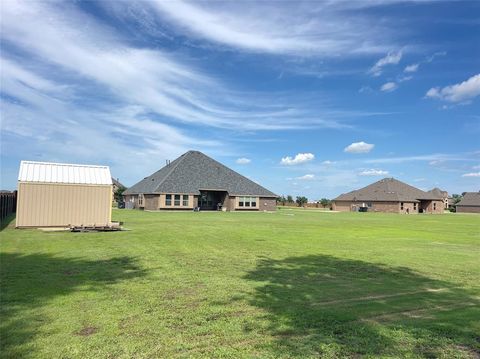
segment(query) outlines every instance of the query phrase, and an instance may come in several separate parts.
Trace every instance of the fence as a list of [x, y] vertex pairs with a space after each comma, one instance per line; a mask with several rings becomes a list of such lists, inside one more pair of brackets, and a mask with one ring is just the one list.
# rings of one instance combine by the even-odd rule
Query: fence
[[16, 210], [17, 191], [12, 192], [0, 192], [0, 222], [4, 222], [2, 221], [11, 214], [16, 212], [16, 211]]

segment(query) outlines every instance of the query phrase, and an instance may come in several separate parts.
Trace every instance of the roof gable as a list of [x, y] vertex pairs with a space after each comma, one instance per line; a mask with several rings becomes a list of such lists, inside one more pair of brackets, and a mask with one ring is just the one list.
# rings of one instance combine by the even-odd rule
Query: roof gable
[[27, 161], [21, 161], [19, 172], [18, 181], [23, 182], [54, 183], [79, 184], [112, 185], [112, 181], [109, 166], [101, 166], [74, 164]]
[[348, 201], [388, 201], [403, 202], [425, 200], [438, 200], [442, 198], [432, 193], [423, 191], [393, 178], [385, 178], [358, 190], [352, 191], [339, 196], [334, 200], [341, 201], [343, 200]]
[[252, 195], [270, 197], [276, 197], [275, 194], [247, 178], [202, 153], [198, 151], [189, 151], [178, 158], [158, 171], [144, 179], [128, 189], [124, 194], [153, 193], [182, 193], [199, 194], [201, 190], [217, 190], [226, 191], [231, 195]]
[[443, 198], [448, 197], [448, 192], [446, 191], [444, 191], [436, 187], [429, 191], [427, 192], [430, 193], [431, 193], [437, 197], [439, 197]]

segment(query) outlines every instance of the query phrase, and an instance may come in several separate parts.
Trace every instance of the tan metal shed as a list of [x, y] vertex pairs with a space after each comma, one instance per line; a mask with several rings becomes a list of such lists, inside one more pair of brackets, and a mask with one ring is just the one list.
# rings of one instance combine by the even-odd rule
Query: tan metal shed
[[112, 194], [112, 183], [109, 166], [101, 166], [25, 161], [21, 161], [18, 182], [18, 192], [16, 222], [16, 227], [56, 227], [79, 226], [105, 226], [110, 224], [111, 220]]

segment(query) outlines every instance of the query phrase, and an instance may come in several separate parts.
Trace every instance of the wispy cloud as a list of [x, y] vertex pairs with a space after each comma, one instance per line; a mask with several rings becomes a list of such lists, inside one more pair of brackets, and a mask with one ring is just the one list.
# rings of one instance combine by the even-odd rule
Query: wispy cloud
[[384, 170], [376, 169], [366, 169], [359, 173], [360, 176], [381, 176], [388, 175], [389, 172]]
[[293, 157], [287, 156], [282, 158], [280, 162], [280, 164], [289, 166], [292, 165], [296, 165], [304, 163], [311, 161], [315, 158], [314, 154], [310, 153], [298, 153], [297, 155]]
[[251, 163], [251, 159], [243, 157], [242, 158], [238, 158], [236, 161], [237, 164], [239, 164], [243, 165]]
[[[43, 3], [25, 3], [12, 1], [2, 7], [2, 40], [39, 59], [41, 64], [57, 67], [55, 73], [70, 78], [75, 77], [77, 87], [80, 79], [85, 86], [94, 87], [110, 99], [140, 106], [169, 121], [229, 129], [258, 130], [279, 130], [309, 128], [341, 128], [345, 126], [338, 119], [319, 109], [306, 109], [290, 100], [281, 105], [277, 101], [278, 96], [263, 95], [261, 100], [231, 89], [223, 83], [207, 75], [184, 59], [161, 50], [140, 49], [130, 46], [110, 28], [100, 24], [71, 4]], [[219, 90], [223, 97], [214, 96]], [[29, 26], [21, 26], [27, 22]]]
[[463, 177], [480, 177], [480, 172], [473, 172], [469, 173], [466, 173], [461, 176]]
[[407, 66], [404, 68], [404, 72], [408, 73], [412, 73], [417, 72], [418, 69], [420, 65], [417, 62], [416, 64], [412, 64]]
[[302, 180], [306, 181], [315, 179], [315, 175], [313, 174], [305, 174], [305, 175], [298, 177], [294, 178], [298, 180]]
[[351, 12], [345, 11], [348, 3], [322, 2], [304, 4], [280, 6], [270, 2], [237, 3], [233, 2], [222, 3], [214, 2], [207, 3], [188, 1], [156, 1], [150, 4], [159, 14], [185, 33], [198, 38], [232, 48], [249, 51], [307, 56], [313, 55], [336, 56], [341, 54], [376, 53], [383, 50], [388, 46], [385, 38], [390, 32], [386, 27], [383, 32], [373, 28], [359, 10], [353, 17]]
[[426, 92], [426, 97], [430, 98], [439, 99], [445, 101], [458, 103], [461, 102], [466, 102], [470, 101], [476, 97], [480, 95], [480, 74], [477, 74], [464, 81], [460, 83], [448, 86], [442, 88], [436, 87], [429, 89], [427, 93]]
[[394, 157], [390, 157], [373, 159], [369, 159], [365, 160], [365, 163], [375, 164], [384, 163], [399, 163], [419, 161], [424, 161], [433, 164], [439, 163], [441, 161], [466, 161], [470, 160], [466, 154], [429, 154], [427, 155], [404, 156]]
[[388, 65], [395, 65], [399, 63], [402, 57], [402, 51], [398, 51], [394, 52], [390, 52], [384, 57], [378, 60], [375, 64], [369, 71], [369, 73], [376, 77], [380, 76], [383, 72], [383, 68]]
[[346, 147], [345, 146], [344, 152], [356, 154], [363, 153], [368, 153], [373, 149], [375, 145], [374, 144], [370, 144], [363, 141], [359, 141], [361, 142], [356, 142], [351, 144]]
[[381, 86], [380, 90], [384, 92], [391, 92], [397, 89], [398, 87], [398, 85], [394, 82], [387, 82]]

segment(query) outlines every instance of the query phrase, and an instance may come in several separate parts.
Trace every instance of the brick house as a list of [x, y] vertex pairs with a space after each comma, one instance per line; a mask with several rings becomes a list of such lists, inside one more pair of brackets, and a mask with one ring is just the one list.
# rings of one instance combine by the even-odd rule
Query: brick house
[[456, 204], [456, 212], [461, 213], [480, 213], [480, 192], [466, 192], [460, 202]]
[[220, 209], [229, 211], [244, 210], [257, 210], [276, 211], [276, 195], [272, 192], [198, 151], [188, 151], [156, 172], [137, 183], [124, 192], [126, 207], [149, 210], [190, 210], [197, 208], [204, 210], [215, 210]]
[[426, 192], [393, 178], [385, 178], [363, 188], [346, 193], [339, 196], [332, 201], [332, 209], [338, 211], [366, 211], [396, 213], [443, 213], [444, 209], [444, 204], [443, 199], [429, 192]]
[[427, 192], [433, 194], [437, 197], [443, 198], [442, 199], [444, 203], [444, 209], [448, 209], [449, 207], [449, 197], [448, 192], [440, 189], [436, 187], [429, 191]]

